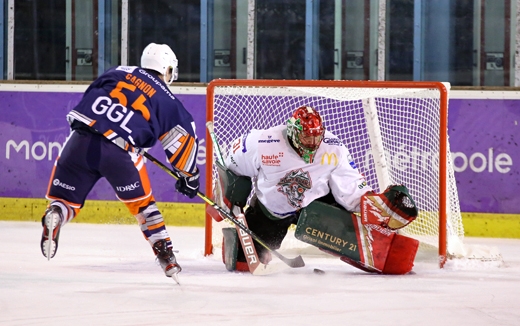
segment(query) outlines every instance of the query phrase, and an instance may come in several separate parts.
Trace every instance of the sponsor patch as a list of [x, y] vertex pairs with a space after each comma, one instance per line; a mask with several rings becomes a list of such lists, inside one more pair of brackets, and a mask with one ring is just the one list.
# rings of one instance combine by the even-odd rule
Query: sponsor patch
[[262, 165], [269, 166], [280, 166], [281, 162], [281, 158], [283, 158], [283, 152], [279, 152], [278, 154], [266, 155], [262, 154], [261, 157], [261, 159]]
[[58, 179], [56, 179], [58, 178], [54, 179], [52, 183], [53, 183], [54, 186], [63, 188], [67, 190], [75, 191], [75, 187], [73, 186], [68, 185], [62, 182]]
[[342, 141], [340, 139], [336, 138], [324, 138], [322, 142], [331, 145], [342, 146], [344, 145]]

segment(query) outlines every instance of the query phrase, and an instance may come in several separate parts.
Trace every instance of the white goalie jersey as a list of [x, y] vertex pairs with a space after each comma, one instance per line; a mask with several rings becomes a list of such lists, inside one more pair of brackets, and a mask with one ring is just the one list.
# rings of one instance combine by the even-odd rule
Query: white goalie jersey
[[316, 152], [314, 163], [305, 163], [288, 142], [285, 125], [279, 125], [266, 130], [251, 130], [249, 134], [242, 136], [231, 143], [225, 162], [226, 166], [238, 175], [251, 177], [254, 181], [255, 193], [259, 201], [275, 216], [283, 218], [305, 207], [315, 200], [328, 194], [330, 189], [336, 201], [346, 209], [355, 212], [359, 212], [360, 199], [363, 194], [372, 190], [367, 184], [364, 178], [359, 172], [348, 150], [339, 138], [326, 130], [322, 143]]

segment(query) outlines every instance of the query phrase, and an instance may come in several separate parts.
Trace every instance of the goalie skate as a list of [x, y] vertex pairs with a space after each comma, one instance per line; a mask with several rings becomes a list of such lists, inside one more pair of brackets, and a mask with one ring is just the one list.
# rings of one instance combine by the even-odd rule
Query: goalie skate
[[58, 243], [61, 226], [63, 222], [63, 216], [60, 208], [56, 206], [52, 205], [46, 210], [44, 217], [43, 215], [42, 220], [42, 225], [43, 229], [40, 246], [43, 255], [49, 260], [54, 257], [57, 251], [58, 247]]
[[177, 274], [183, 270], [177, 262], [174, 254], [172, 248], [167, 246], [166, 240], [162, 239], [154, 243], [153, 248], [156, 258], [164, 272], [167, 277], [171, 277], [178, 283], [179, 283]]

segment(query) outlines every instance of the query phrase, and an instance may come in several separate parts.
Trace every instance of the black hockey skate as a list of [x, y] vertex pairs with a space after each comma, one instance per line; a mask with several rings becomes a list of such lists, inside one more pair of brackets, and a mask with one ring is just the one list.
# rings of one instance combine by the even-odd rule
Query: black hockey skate
[[[43, 229], [40, 246], [43, 255], [49, 260], [54, 257], [57, 251], [58, 247], [58, 243], [61, 226], [63, 222], [63, 215], [60, 208], [56, 206], [52, 205], [46, 210], [44, 217], [43, 215], [42, 219], [42, 223]], [[49, 240], [49, 235], [51, 236]]]
[[155, 242], [153, 246], [153, 250], [159, 263], [167, 277], [173, 277], [178, 284], [177, 274], [183, 270], [177, 262], [174, 254], [172, 248], [167, 246], [166, 240], [163, 239]]

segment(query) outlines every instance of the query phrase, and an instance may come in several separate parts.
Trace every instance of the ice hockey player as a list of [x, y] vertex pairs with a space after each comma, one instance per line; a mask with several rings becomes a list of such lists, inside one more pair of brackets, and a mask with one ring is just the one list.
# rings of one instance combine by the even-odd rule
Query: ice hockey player
[[195, 197], [199, 188], [199, 170], [196, 165], [198, 144], [193, 117], [167, 87], [178, 77], [178, 61], [176, 55], [168, 45], [151, 43], [142, 51], [141, 66], [120, 66], [111, 68], [99, 77], [88, 87], [79, 103], [66, 117], [71, 127], [71, 133], [56, 161], [52, 172], [46, 197], [50, 202], [42, 220], [43, 231], [40, 244], [43, 255], [49, 259], [53, 258], [57, 252], [59, 236], [62, 227], [78, 215], [88, 194], [96, 182], [103, 177], [110, 183], [120, 201], [124, 203], [137, 220], [143, 234], [149, 243], [166, 276], [175, 278], [181, 269], [172, 250], [173, 246], [162, 215], [156, 204], [142, 154], [159, 140], [173, 169], [178, 172], [177, 191], [191, 198]]
[[[320, 114], [310, 106], [298, 107], [286, 124], [272, 127], [266, 130], [253, 130], [232, 142], [225, 158], [225, 178], [220, 177], [225, 202], [231, 210], [243, 205], [249, 193], [247, 182], [243, 182], [244, 177], [254, 180], [253, 195], [245, 212], [246, 225], [272, 249], [278, 249], [292, 224], [296, 224], [296, 238], [319, 248], [362, 270], [386, 274], [405, 274], [411, 271], [418, 245], [416, 240], [397, 234], [396, 230], [405, 226], [416, 218], [418, 211], [405, 185], [390, 185], [382, 194], [375, 194], [358, 170], [347, 148], [340, 139], [325, 129]], [[225, 232], [223, 258], [228, 270], [248, 271], [250, 250], [245, 254], [234, 233]], [[270, 252], [255, 242], [256, 255], [261, 262], [267, 264], [271, 258]], [[233, 187], [242, 187], [239, 191]], [[228, 250], [235, 247], [239, 250]]]

